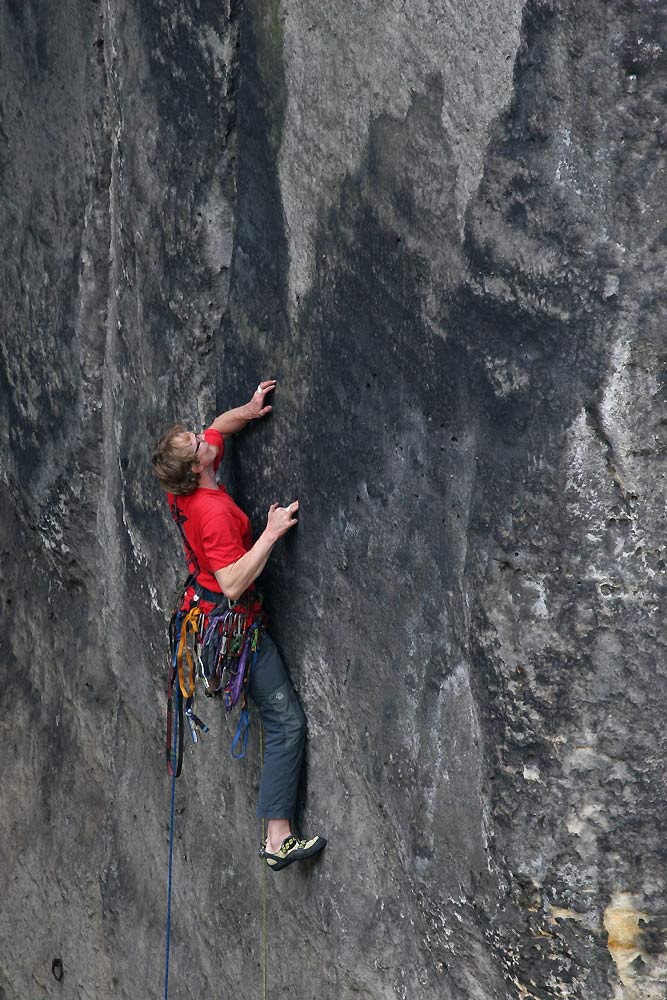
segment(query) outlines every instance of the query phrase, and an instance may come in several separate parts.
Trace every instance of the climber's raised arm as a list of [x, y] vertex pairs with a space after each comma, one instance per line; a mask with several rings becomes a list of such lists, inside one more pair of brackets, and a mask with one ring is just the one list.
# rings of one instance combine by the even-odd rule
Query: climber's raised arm
[[250, 401], [242, 406], [229, 410], [216, 417], [211, 426], [225, 437], [238, 432], [244, 428], [250, 420], [261, 418], [268, 414], [273, 408], [269, 405], [265, 405], [265, 397], [275, 388], [276, 380], [272, 379], [260, 382]]

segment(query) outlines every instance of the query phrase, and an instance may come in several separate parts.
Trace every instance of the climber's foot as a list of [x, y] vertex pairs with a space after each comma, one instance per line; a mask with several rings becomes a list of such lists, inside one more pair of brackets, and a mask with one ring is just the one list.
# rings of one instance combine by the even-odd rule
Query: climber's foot
[[327, 840], [319, 836], [309, 839], [299, 839], [291, 834], [283, 840], [279, 849], [274, 853], [269, 851], [266, 844], [262, 844], [260, 851], [260, 856], [272, 870], [277, 871], [296, 861], [300, 861], [313, 856], [324, 848]]

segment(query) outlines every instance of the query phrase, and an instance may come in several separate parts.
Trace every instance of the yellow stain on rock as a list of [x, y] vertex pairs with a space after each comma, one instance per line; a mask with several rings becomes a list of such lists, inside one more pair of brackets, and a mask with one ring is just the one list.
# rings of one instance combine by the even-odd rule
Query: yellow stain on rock
[[636, 979], [635, 972], [630, 965], [636, 958], [645, 954], [641, 946], [642, 930], [639, 925], [640, 920], [648, 921], [648, 915], [637, 908], [637, 899], [631, 893], [616, 893], [612, 898], [604, 913], [604, 924], [608, 937], [608, 949], [617, 969], [619, 979], [624, 986], [631, 986]]
[[[612, 897], [604, 912], [603, 921], [607, 936], [607, 947], [616, 968], [618, 979], [613, 988], [613, 1000], [667, 1000], [665, 985], [667, 981], [667, 956], [665, 952], [649, 954], [644, 947], [642, 923], [650, 924], [651, 916], [641, 908], [642, 897], [626, 892], [617, 892]], [[552, 926], [556, 926], [559, 921], [574, 921], [593, 933], [600, 933], [594, 913], [580, 913], [572, 909], [550, 905], [549, 916]], [[643, 960], [637, 966], [633, 965], [639, 957]], [[570, 986], [564, 995], [571, 996]]]

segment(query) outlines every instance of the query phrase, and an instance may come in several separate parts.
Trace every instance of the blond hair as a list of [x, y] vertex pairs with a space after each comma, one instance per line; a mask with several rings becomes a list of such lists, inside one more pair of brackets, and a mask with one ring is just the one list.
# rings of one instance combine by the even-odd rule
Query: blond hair
[[186, 453], [182, 443], [176, 439], [180, 436], [189, 432], [184, 425], [176, 424], [163, 435], [155, 447], [152, 457], [154, 471], [165, 490], [176, 495], [188, 495], [194, 492], [199, 484], [199, 474], [193, 471], [192, 466], [194, 461], [192, 452]]

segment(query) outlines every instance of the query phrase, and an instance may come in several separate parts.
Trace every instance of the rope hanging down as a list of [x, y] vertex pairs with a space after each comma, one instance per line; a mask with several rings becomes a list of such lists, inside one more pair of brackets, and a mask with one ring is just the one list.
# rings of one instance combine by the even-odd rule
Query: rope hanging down
[[[263, 863], [262, 868], [262, 953], [262, 1000], [267, 1000], [267, 865]], [[261, 766], [263, 769], [264, 757], [263, 725], [260, 721], [260, 760]], [[266, 843], [266, 822], [263, 817], [261, 822], [262, 834], [262, 843]]]
[[176, 779], [180, 769], [179, 756], [182, 762], [182, 736], [179, 744], [179, 735], [182, 725], [182, 708], [180, 691], [177, 685], [176, 693], [177, 709], [174, 715], [173, 738], [173, 750], [170, 761], [171, 787], [170, 819], [169, 826], [168, 884], [167, 899], [166, 943], [165, 956], [164, 1000], [168, 1000], [168, 987], [170, 944], [171, 905], [172, 889], [173, 853], [173, 844], [175, 805], [175, 795]]
[[[178, 683], [175, 687], [176, 710], [171, 712], [173, 693], [169, 691], [169, 720], [173, 719], [173, 726], [170, 726], [168, 748], [167, 746], [169, 772], [171, 777], [171, 790], [169, 832], [167, 906], [165, 961], [164, 986], [164, 1000], [168, 1000], [168, 992], [170, 948], [171, 910], [173, 874], [173, 852], [175, 809], [175, 797], [176, 779], [181, 770], [183, 749], [182, 735], [183, 721], [182, 696]], [[262, 983], [261, 990], [262, 1000], [267, 1000], [267, 958], [268, 946], [267, 923], [267, 866], [262, 864], [262, 908], [261, 931], [261, 975]], [[260, 762], [263, 767], [264, 751], [263, 727], [260, 723]], [[262, 842], [266, 840], [266, 828], [265, 819], [261, 818]], [[247, 743], [247, 730], [245, 740]]]

